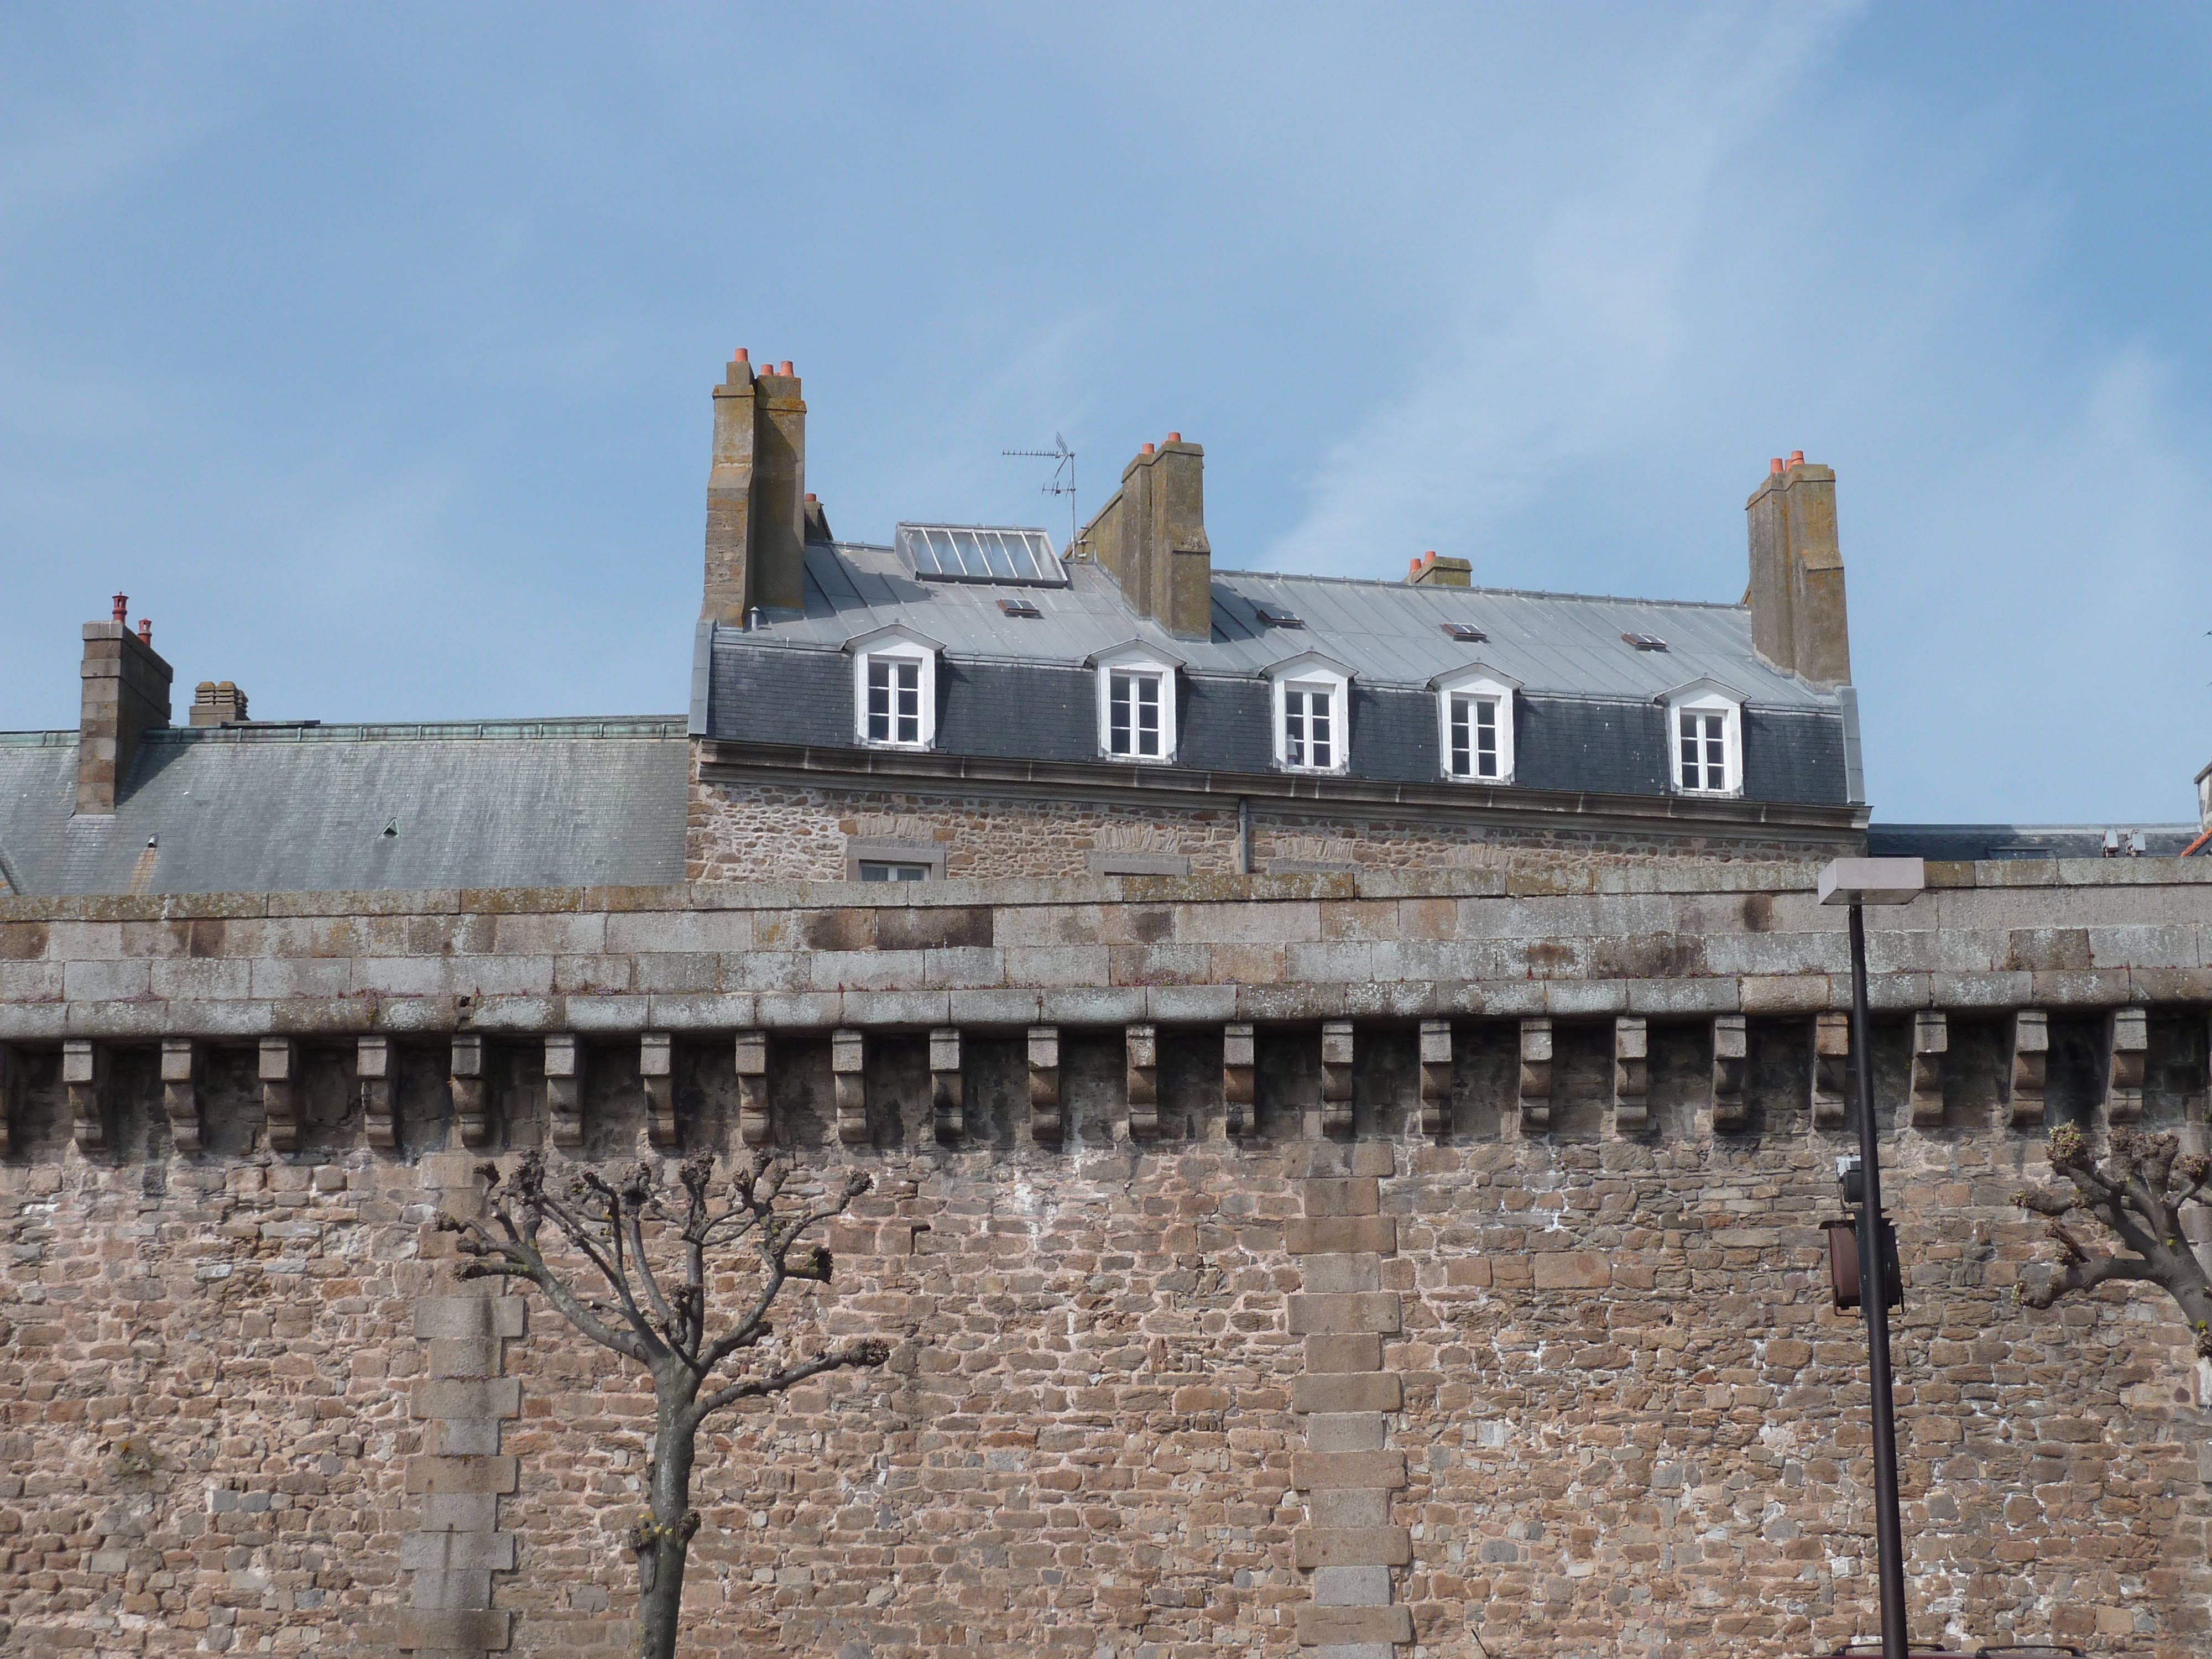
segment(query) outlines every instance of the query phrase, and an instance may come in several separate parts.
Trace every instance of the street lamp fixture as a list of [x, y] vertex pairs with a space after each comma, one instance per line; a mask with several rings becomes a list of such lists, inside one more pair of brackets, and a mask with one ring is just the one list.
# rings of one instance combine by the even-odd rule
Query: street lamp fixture
[[[1856, 1166], [1839, 1169], [1848, 1201], [1856, 1198], [1856, 1290], [1880, 1285], [1880, 1293], [1857, 1295], [1868, 1330], [1881, 1634], [1883, 1659], [1908, 1659], [1888, 1316], [1896, 1260], [1891, 1226], [1882, 1211], [1875, 1105], [1863, 906], [1907, 904], [1925, 889], [1924, 863], [1921, 859], [1846, 858], [1832, 860], [1818, 877], [1818, 902], [1848, 907], [1852, 977], [1850, 1048], [1859, 1123], [1860, 1155]], [[1832, 1274], [1838, 1237], [1830, 1231]], [[1836, 1274], [1838, 1305], [1842, 1305], [1842, 1274]]]

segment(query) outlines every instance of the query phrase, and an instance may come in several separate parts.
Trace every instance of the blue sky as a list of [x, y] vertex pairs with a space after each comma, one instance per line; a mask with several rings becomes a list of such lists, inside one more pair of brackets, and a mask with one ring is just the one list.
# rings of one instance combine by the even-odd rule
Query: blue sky
[[999, 454], [1068, 435], [1091, 507], [1138, 444], [1176, 428], [1207, 447], [1207, 526], [1219, 566], [1392, 577], [1426, 548], [1467, 556], [1485, 584], [1734, 601], [1746, 580], [1742, 503], [1773, 456], [1797, 448], [1836, 467], [1872, 800], [1881, 820], [2179, 821], [2212, 746], [2212, 422], [2209, 420], [2212, 11], [2156, 6], [1071, 7], [16, 6], [0, 10], [0, 727], [73, 726], [77, 628], [125, 588], [180, 680], [234, 678], [264, 718], [408, 719], [680, 710], [699, 584], [710, 387], [733, 346], [798, 364], [810, 405], [809, 475], [840, 535], [881, 539], [900, 517], [1065, 524], [1036, 465]]

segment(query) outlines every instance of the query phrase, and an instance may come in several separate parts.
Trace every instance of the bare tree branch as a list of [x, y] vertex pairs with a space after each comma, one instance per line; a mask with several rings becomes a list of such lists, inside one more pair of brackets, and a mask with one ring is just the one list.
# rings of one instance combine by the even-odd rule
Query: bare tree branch
[[[720, 1205], [712, 1191], [714, 1157], [702, 1150], [682, 1160], [672, 1188], [660, 1183], [652, 1165], [641, 1162], [612, 1182], [589, 1168], [575, 1169], [558, 1190], [550, 1189], [543, 1155], [527, 1152], [507, 1176], [485, 1163], [484, 1219], [439, 1216], [439, 1228], [460, 1235], [461, 1276], [526, 1279], [580, 1333], [641, 1366], [653, 1379], [657, 1404], [648, 1514], [628, 1536], [641, 1576], [638, 1652], [647, 1659], [673, 1659], [686, 1553], [701, 1522], [688, 1501], [697, 1430], [709, 1414], [743, 1399], [770, 1397], [830, 1370], [879, 1367], [890, 1358], [887, 1343], [870, 1338], [802, 1361], [715, 1383], [711, 1372], [735, 1352], [756, 1350], [771, 1331], [769, 1313], [791, 1279], [829, 1283], [834, 1265], [830, 1251], [803, 1239], [808, 1230], [843, 1212], [870, 1185], [856, 1172], [812, 1205], [780, 1212], [775, 1208], [786, 1171], [763, 1152], [734, 1170]], [[733, 1326], [711, 1343], [707, 1340], [710, 1251], [728, 1251], [757, 1262], [760, 1279]], [[583, 1296], [547, 1261], [535, 1241], [545, 1220], [605, 1281], [612, 1299]]]

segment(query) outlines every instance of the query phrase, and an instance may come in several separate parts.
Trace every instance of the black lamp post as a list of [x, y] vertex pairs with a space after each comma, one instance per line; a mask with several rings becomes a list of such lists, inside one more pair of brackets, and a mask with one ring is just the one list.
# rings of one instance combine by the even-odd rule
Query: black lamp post
[[1907, 904], [1925, 888], [1922, 859], [1837, 859], [1821, 872], [1817, 890], [1821, 905], [1848, 905], [1852, 979], [1850, 1041], [1860, 1135], [1860, 1200], [1857, 1231], [1859, 1297], [1868, 1331], [1881, 1618], [1884, 1659], [1908, 1659], [1888, 1318], [1889, 1284], [1882, 1246], [1884, 1231], [1873, 1081], [1863, 906]]

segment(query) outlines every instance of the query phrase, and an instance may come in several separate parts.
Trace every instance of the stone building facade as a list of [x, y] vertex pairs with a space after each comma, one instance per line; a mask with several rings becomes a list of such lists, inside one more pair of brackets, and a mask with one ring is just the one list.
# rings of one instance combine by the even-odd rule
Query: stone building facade
[[[876, 1186], [830, 1239], [838, 1270], [783, 1320], [781, 1351], [880, 1334], [894, 1357], [711, 1426], [700, 1464], [686, 1651], [736, 1655], [1565, 1659], [1823, 1652], [1875, 1626], [1863, 1341], [1828, 1303], [1823, 1235], [1846, 1141], [1848, 971], [1838, 916], [1812, 902], [1819, 860], [1867, 844], [1832, 541], [1814, 470], [1784, 467], [1753, 501], [1750, 605], [1617, 610], [1417, 580], [1342, 594], [1211, 570], [1192, 451], [1177, 439], [1139, 462], [1048, 599], [1125, 609], [1140, 655], [1096, 663], [963, 653], [911, 621], [890, 660], [934, 659], [937, 744], [866, 743], [867, 654], [806, 642], [823, 579], [944, 593], [837, 542], [806, 496], [797, 377], [731, 374], [718, 392], [707, 599], [690, 718], [374, 727], [131, 717], [102, 673], [156, 704], [168, 667], [119, 621], [88, 641], [85, 732], [0, 739], [0, 1647], [25, 1653], [621, 1653], [650, 1397], [539, 1304], [460, 1279], [434, 1215], [476, 1202], [477, 1164], [536, 1150], [589, 1165], [774, 1146], [805, 1188], [860, 1167]], [[1898, 1322], [1901, 1458], [1917, 1634], [2172, 1656], [2212, 1651], [2212, 1423], [2189, 1335], [2154, 1294], [2117, 1287], [2039, 1316], [2011, 1298], [2046, 1246], [2009, 1194], [2042, 1175], [2050, 1127], [2148, 1124], [2203, 1140], [2212, 1007], [2212, 865], [2166, 830], [2136, 857], [1968, 857], [1929, 864], [1929, 892], [1874, 929], [1874, 1073], [1909, 1286]], [[1486, 661], [1489, 691], [1370, 671], [1323, 619], [1486, 605], [1484, 647], [1571, 629], [1598, 691]], [[1327, 771], [1269, 763], [1282, 680], [1219, 671], [1261, 607], [1293, 608], [1354, 758]], [[1679, 790], [1682, 708], [1625, 688], [1663, 657], [1743, 695], [1716, 708], [1715, 789]], [[1111, 750], [1115, 661], [1177, 677], [1174, 765]], [[1509, 692], [1511, 778], [1454, 777], [1450, 698]], [[1001, 611], [1004, 583], [969, 582], [958, 604], [1071, 635], [1078, 623]]]

